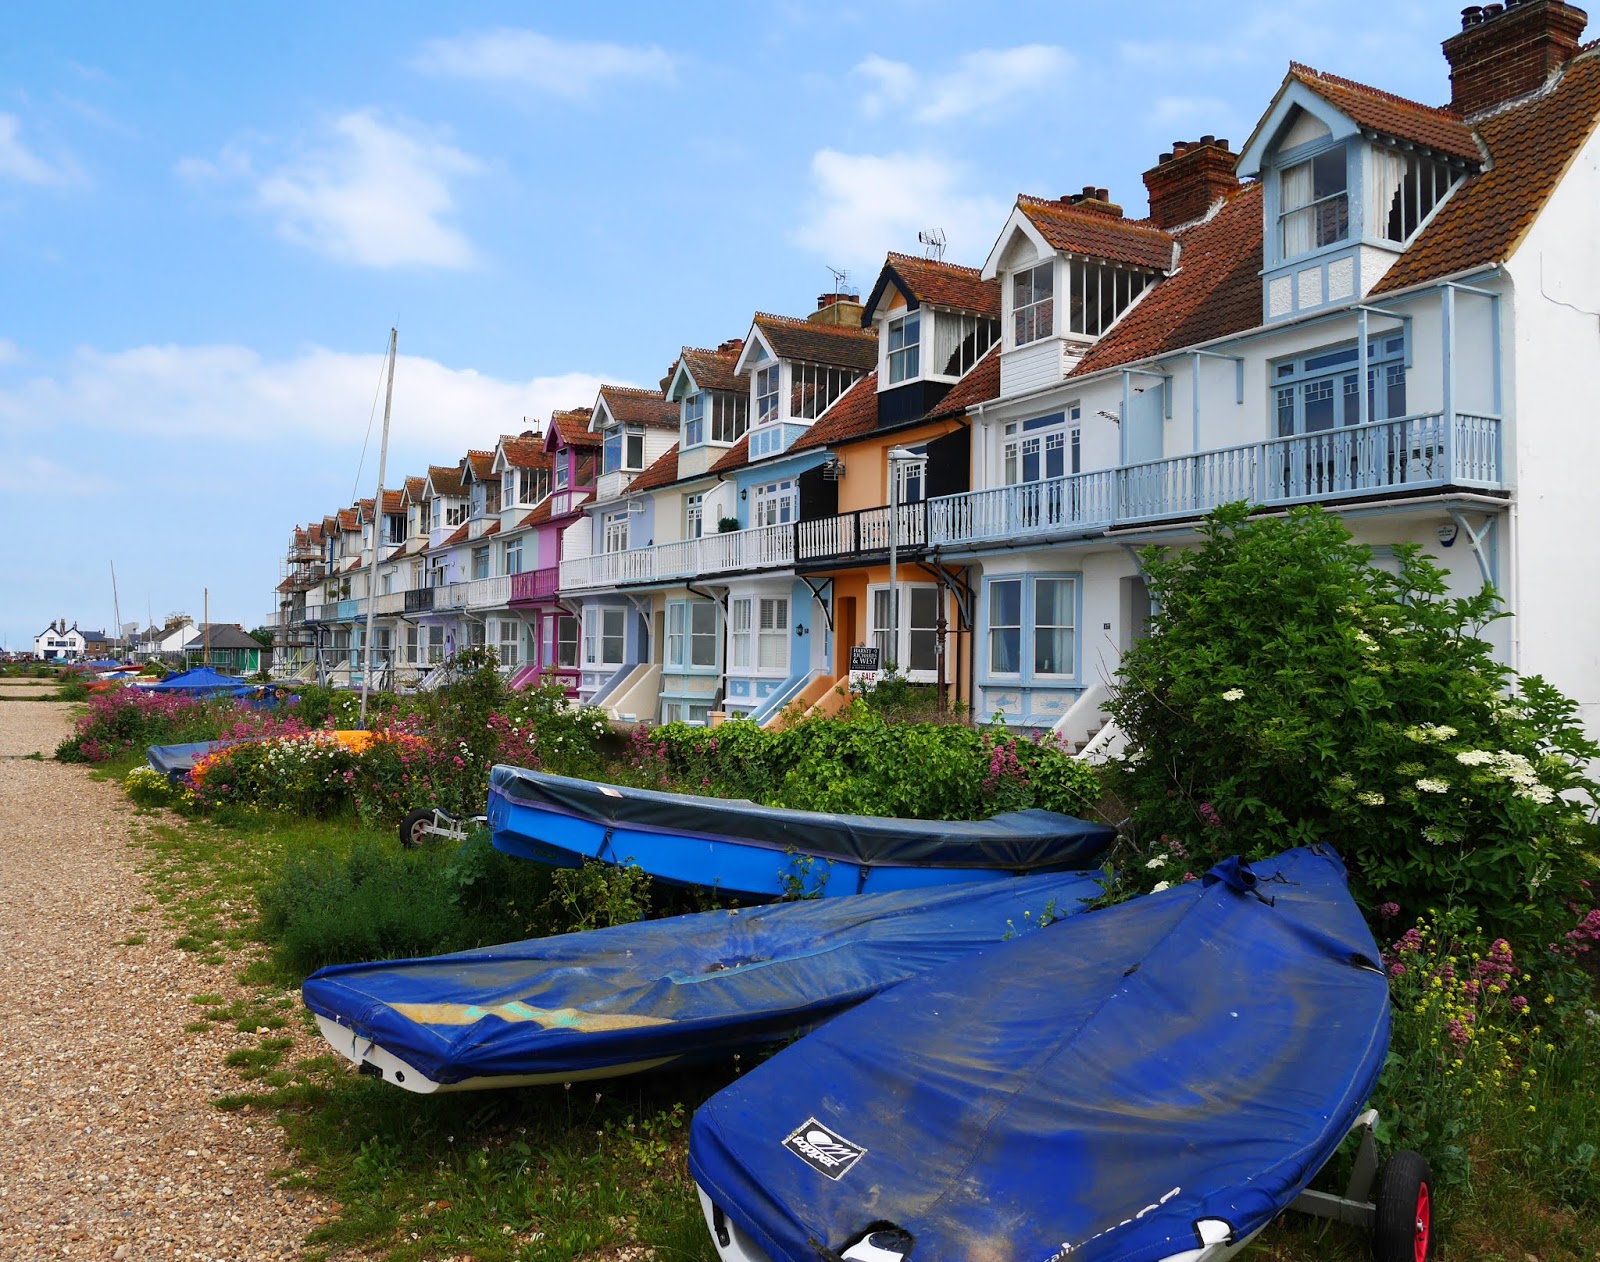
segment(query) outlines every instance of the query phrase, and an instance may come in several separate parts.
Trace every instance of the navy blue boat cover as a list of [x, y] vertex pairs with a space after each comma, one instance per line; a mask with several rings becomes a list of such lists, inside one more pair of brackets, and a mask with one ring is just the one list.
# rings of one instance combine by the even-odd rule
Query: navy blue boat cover
[[224, 743], [219, 741], [206, 741], [160, 746], [152, 746], [147, 748], [147, 759], [150, 766], [170, 779], [176, 780], [192, 770], [198, 759]]
[[1038, 808], [1009, 812], [982, 821], [927, 821], [801, 811], [761, 806], [746, 800], [694, 796], [608, 785], [501, 765], [492, 769], [490, 792], [502, 794], [508, 801], [615, 826], [748, 844], [847, 860], [863, 864], [999, 869], [1016, 872], [1090, 866], [1114, 839], [1114, 828]]
[[1238, 1239], [1267, 1223], [1305, 1186], [1338, 1145], [1374, 1085], [1389, 1043], [1387, 987], [1372, 937], [1347, 891], [1343, 866], [1331, 850], [1315, 846], [1245, 866], [1231, 859], [1196, 882], [1064, 921], [893, 988], [780, 1053], [705, 1103], [693, 1119], [690, 1172], [716, 1205], [774, 1260], [830, 1258], [874, 1227], [891, 1224], [913, 1236], [912, 1262], [1044, 1262], [1048, 1259], [1147, 1262], [1199, 1247], [1197, 1220], [1224, 1219]]
[[306, 1007], [373, 1040], [441, 1085], [480, 1076], [575, 1072], [657, 1058], [726, 1054], [812, 1025], [916, 973], [991, 945], [1051, 907], [1064, 916], [1100, 892], [1093, 874], [1068, 872], [1002, 881], [836, 898], [686, 915], [424, 959], [335, 966], [314, 973], [302, 986]]

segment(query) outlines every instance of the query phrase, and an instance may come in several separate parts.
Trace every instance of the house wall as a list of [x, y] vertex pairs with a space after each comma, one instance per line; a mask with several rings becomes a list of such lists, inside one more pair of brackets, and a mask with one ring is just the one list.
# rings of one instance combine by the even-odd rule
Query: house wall
[[1590, 137], [1507, 266], [1516, 313], [1507, 344], [1515, 348], [1515, 377], [1506, 391], [1518, 418], [1514, 447], [1519, 494], [1508, 529], [1513, 564], [1507, 580], [1517, 613], [1510, 662], [1522, 673], [1539, 674], [1579, 702], [1581, 716], [1592, 738], [1600, 737], [1600, 648], [1592, 631], [1600, 624], [1600, 587], [1575, 580], [1574, 561], [1588, 552], [1595, 519], [1595, 473], [1600, 463], [1600, 240], [1595, 233], [1595, 207], [1600, 204], [1600, 133]]
[[889, 491], [887, 451], [892, 447], [915, 446], [950, 433], [959, 426], [956, 421], [946, 421], [901, 430], [887, 436], [866, 438], [837, 449], [837, 455], [846, 468], [838, 483], [840, 513], [885, 507], [889, 504]]

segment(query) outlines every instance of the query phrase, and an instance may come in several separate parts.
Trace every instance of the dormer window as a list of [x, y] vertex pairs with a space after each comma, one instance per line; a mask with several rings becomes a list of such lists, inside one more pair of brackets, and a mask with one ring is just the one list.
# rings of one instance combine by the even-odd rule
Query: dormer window
[[1280, 214], [1282, 257], [1292, 258], [1347, 239], [1349, 235], [1348, 165], [1345, 146], [1339, 145], [1280, 171]]
[[915, 312], [889, 321], [887, 328], [888, 376], [890, 384], [896, 384], [916, 378], [919, 374], [920, 330], [919, 317]]
[[507, 470], [503, 479], [503, 501], [507, 507], [516, 506], [533, 506], [540, 502], [548, 492], [549, 482], [549, 473], [546, 469], [534, 467]]
[[683, 426], [682, 447], [687, 448], [701, 445], [704, 441], [705, 396], [703, 392], [687, 396], [683, 402]]
[[767, 424], [777, 421], [779, 414], [780, 379], [780, 367], [775, 364], [771, 366], [758, 369], [755, 375], [755, 385], [757, 424]]
[[1068, 262], [1070, 300], [1067, 332], [1096, 338], [1106, 332], [1152, 280], [1149, 275], [1121, 268], [1077, 260]]
[[791, 367], [792, 381], [790, 408], [790, 416], [797, 419], [813, 420], [819, 416], [863, 375], [859, 370], [828, 365], [796, 362]]
[[962, 378], [992, 346], [998, 340], [1000, 325], [996, 319], [941, 310], [935, 315], [932, 365], [934, 371], [945, 377]]
[[475, 482], [471, 489], [471, 500], [472, 512], [474, 516], [482, 515], [487, 509], [487, 485], [481, 482]]
[[744, 435], [748, 427], [749, 398], [745, 395], [718, 391], [711, 394], [711, 442], [732, 445]]
[[1053, 334], [1053, 259], [1033, 267], [1014, 273], [1012, 280], [1012, 310], [1015, 347], [1024, 346]]
[[606, 430], [604, 434], [602, 473], [609, 473], [621, 471], [634, 472], [642, 471], [644, 464], [644, 435], [642, 427], [627, 427], [615, 425]]
[[1370, 192], [1363, 199], [1372, 212], [1367, 235], [1402, 243], [1408, 241], [1461, 177], [1462, 172], [1444, 161], [1413, 152], [1408, 153], [1374, 145], [1369, 152]]
[[564, 489], [568, 486], [570, 474], [568, 454], [562, 451], [557, 457], [555, 473], [555, 484], [558, 489]]

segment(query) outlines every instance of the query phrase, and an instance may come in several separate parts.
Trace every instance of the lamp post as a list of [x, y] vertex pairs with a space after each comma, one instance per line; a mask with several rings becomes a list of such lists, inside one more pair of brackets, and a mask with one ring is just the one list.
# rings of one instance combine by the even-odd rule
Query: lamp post
[[[898, 588], [897, 581], [898, 559], [898, 521], [900, 505], [900, 486], [899, 467], [902, 463], [921, 459], [916, 453], [902, 447], [894, 447], [887, 451], [890, 487], [890, 508], [888, 538], [889, 554], [889, 623], [888, 650], [893, 666], [898, 667]], [[892, 663], [881, 663], [881, 668], [887, 670]]]

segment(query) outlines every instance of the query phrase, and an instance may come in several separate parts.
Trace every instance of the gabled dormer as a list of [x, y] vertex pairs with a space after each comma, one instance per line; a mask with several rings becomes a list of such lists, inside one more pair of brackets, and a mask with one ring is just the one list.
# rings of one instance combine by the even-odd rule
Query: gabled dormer
[[437, 548], [468, 520], [469, 504], [463, 478], [465, 464], [457, 466], [430, 466], [424, 492], [430, 548]]
[[662, 391], [603, 385], [590, 414], [588, 430], [601, 439], [601, 463], [596, 498], [611, 499], [620, 495], [634, 478], [661, 457], [676, 440], [679, 425], [678, 408], [666, 400]]
[[407, 541], [425, 547], [429, 528], [428, 507], [425, 497], [428, 483], [426, 478], [410, 475], [405, 478], [401, 494], [406, 519]]
[[518, 436], [501, 436], [494, 453], [493, 472], [500, 480], [500, 505], [503, 528], [508, 529], [526, 513], [539, 505], [551, 492], [551, 474], [554, 458], [546, 449], [543, 434], [530, 430]]
[[559, 517], [573, 511], [595, 491], [602, 439], [588, 430], [591, 412], [588, 408], [552, 411], [544, 441], [545, 449], [552, 461], [551, 516]]
[[823, 295], [812, 317], [804, 319], [757, 313], [734, 369], [749, 382], [750, 402], [749, 460], [755, 461], [782, 453], [860, 379], [875, 367], [878, 355], [875, 331], [860, 327], [861, 304], [840, 294]]
[[684, 347], [666, 382], [666, 399], [679, 407], [679, 425], [677, 477], [689, 477], [705, 471], [744, 435], [749, 426], [750, 406], [749, 383], [734, 371], [744, 344], [740, 339], [730, 339], [713, 350]]
[[1087, 186], [1082, 193], [1056, 200], [1020, 196], [980, 275], [1000, 282], [1002, 312], [1001, 395], [1008, 396], [1042, 388], [1061, 380], [1100, 338], [1111, 329], [1155, 282], [1174, 268], [1174, 238], [1151, 223], [1128, 220], [1103, 190]]
[[928, 414], [1000, 338], [1000, 282], [996, 279], [984, 280], [979, 269], [891, 252], [864, 306], [863, 322], [878, 331], [877, 391], [878, 424], [894, 424]]
[[1237, 172], [1261, 179], [1264, 196], [1263, 315], [1268, 322], [1360, 300], [1371, 291], [1460, 182], [1481, 165], [1481, 152], [1467, 125], [1452, 111], [1424, 105], [1293, 63], [1278, 92], [1241, 153]]
[[477, 538], [498, 520], [501, 497], [501, 479], [494, 469], [495, 451], [469, 450], [463, 466], [463, 482], [469, 506], [469, 538]]

